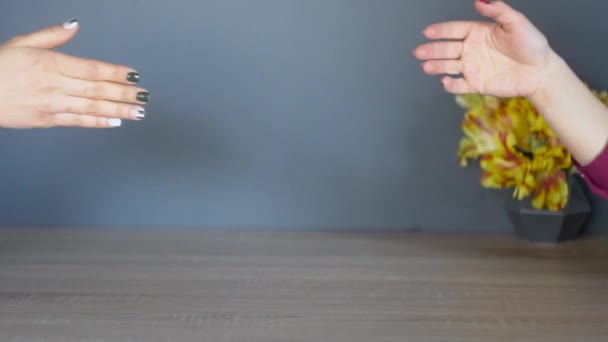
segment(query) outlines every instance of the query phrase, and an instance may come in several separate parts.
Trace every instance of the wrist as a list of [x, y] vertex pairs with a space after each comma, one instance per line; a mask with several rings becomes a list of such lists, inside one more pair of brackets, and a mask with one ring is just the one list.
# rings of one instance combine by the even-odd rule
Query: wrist
[[549, 61], [544, 69], [537, 90], [528, 98], [543, 117], [549, 126], [578, 162], [583, 166], [591, 162], [604, 150], [608, 139], [608, 111], [605, 105], [595, 97], [588, 87], [567, 64], [564, 59], [552, 52]]
[[537, 89], [527, 98], [536, 105], [540, 105], [544, 103], [551, 102], [554, 97], [558, 95], [559, 89], [564, 89], [563, 84], [568, 81], [568, 79], [572, 77], [572, 72], [564, 59], [552, 50], [551, 50], [549, 54], [547, 62], [540, 74]]

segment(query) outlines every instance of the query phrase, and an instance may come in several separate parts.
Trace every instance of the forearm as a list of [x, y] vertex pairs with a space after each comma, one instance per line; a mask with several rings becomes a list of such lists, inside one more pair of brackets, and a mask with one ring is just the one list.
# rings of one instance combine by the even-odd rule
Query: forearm
[[608, 108], [593, 95], [589, 89], [568, 66], [566, 62], [556, 54], [552, 54], [551, 61], [547, 69], [548, 77], [539, 89], [530, 99], [545, 119], [548, 124], [556, 134], [561, 142], [568, 148], [574, 158], [580, 165], [584, 166], [595, 160], [604, 150], [608, 141]]

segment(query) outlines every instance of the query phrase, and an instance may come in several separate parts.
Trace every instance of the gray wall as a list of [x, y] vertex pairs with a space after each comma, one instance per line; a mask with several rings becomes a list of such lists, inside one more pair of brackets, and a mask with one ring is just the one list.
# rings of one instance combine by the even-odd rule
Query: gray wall
[[[143, 85], [151, 90], [152, 99], [147, 120], [110, 131], [59, 129], [40, 131], [4, 131], [0, 133], [0, 206], [1, 225], [194, 226], [203, 228], [344, 229], [478, 229], [499, 231], [510, 229], [501, 202], [509, 193], [483, 190], [478, 184], [479, 170], [458, 168], [455, 155], [460, 135], [461, 110], [453, 103], [453, 97], [442, 92], [437, 78], [423, 76], [410, 50], [423, 41], [420, 32], [425, 25], [440, 20], [477, 18], [470, 0], [96, 0], [4, 0], [0, 6], [0, 36], [5, 38], [59, 22], [73, 15], [81, 21], [81, 33], [63, 52], [132, 65], [142, 73]], [[548, 1], [512, 0], [512, 4], [526, 11], [551, 38], [553, 44], [592, 85], [608, 87], [608, 53], [602, 40], [608, 32], [608, 24], [604, 19], [608, 4], [601, 1], [552, 0], [548, 11]], [[596, 200], [596, 216], [590, 228], [596, 232], [608, 225], [607, 206]]]

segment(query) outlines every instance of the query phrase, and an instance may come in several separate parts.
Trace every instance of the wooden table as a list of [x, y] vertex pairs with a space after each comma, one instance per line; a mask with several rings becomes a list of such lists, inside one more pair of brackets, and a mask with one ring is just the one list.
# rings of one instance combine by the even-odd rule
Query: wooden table
[[599, 239], [552, 247], [532, 246], [508, 236], [401, 234], [250, 232], [200, 232], [181, 230], [5, 230], [0, 233], [0, 342], [156, 342], [207, 341], [281, 342], [312, 341], [335, 342], [423, 341], [608, 341], [608, 240]]

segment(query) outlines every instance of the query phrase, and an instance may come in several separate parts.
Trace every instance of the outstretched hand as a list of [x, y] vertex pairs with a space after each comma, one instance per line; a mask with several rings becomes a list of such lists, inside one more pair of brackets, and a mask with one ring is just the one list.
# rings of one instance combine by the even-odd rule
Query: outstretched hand
[[60, 126], [73, 126], [95, 128], [119, 127], [122, 119], [141, 120], [145, 114], [143, 106], [150, 99], [147, 90], [135, 86], [139, 79], [139, 74], [129, 67], [69, 56], [52, 50], [70, 41], [78, 32], [78, 23], [73, 20], [60, 25], [27, 35], [16, 37], [0, 46], [0, 128], [42, 128]]
[[[421, 45], [414, 50], [414, 54], [418, 59], [426, 61], [422, 64], [423, 71], [431, 75], [447, 74], [453, 76], [445, 76], [440, 80], [447, 92], [458, 94], [482, 94], [501, 97], [533, 96], [546, 79], [551, 66], [557, 57], [550, 47], [544, 35], [522, 14], [501, 1], [490, 2], [485, 0], [475, 0], [475, 8], [483, 16], [493, 20], [489, 22], [454, 21], [432, 24], [422, 32], [428, 39], [441, 40]], [[453, 77], [459, 74], [463, 77]]]

